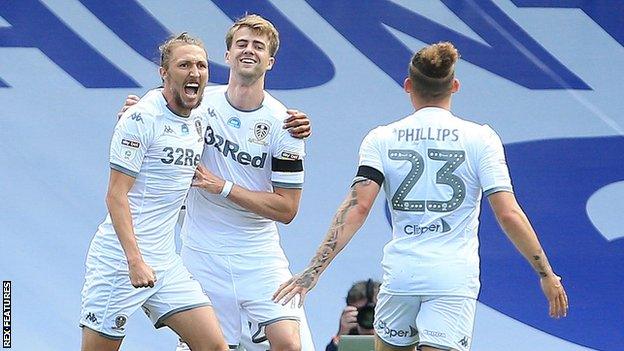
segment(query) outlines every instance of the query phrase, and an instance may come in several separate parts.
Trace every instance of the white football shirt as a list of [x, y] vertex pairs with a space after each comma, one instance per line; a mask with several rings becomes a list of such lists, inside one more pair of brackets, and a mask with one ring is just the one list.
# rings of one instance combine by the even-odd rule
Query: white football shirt
[[[137, 104], [126, 111], [116, 125], [110, 147], [110, 167], [135, 178], [135, 182], [128, 194], [135, 236], [143, 258], [148, 265], [155, 269], [167, 269], [178, 257], [175, 252], [174, 229], [180, 209], [190, 186], [196, 167], [200, 161], [203, 148], [203, 137], [207, 123], [203, 118], [194, 111], [187, 117], [178, 116], [170, 110], [160, 90], [151, 90]], [[109, 215], [99, 227], [92, 241], [89, 254], [112, 259], [127, 260], [114, 229]]]
[[[205, 147], [201, 161], [203, 165], [217, 176], [250, 190], [272, 192], [274, 187], [289, 188], [302, 188], [304, 178], [303, 165], [304, 151], [304, 141], [293, 138], [283, 127], [283, 121], [287, 116], [286, 109], [281, 103], [266, 92], [261, 107], [252, 111], [243, 111], [235, 109], [228, 101], [226, 95], [227, 86], [210, 86], [205, 89], [203, 102], [198, 110], [207, 117], [208, 127], [205, 136]], [[239, 206], [217, 194], [211, 194], [201, 189], [191, 188], [188, 194], [186, 216], [181, 231], [184, 245], [199, 251], [214, 253], [242, 253], [263, 250], [281, 250], [277, 228], [275, 221], [262, 217]]]
[[480, 285], [479, 279], [478, 230], [481, 197], [499, 191], [513, 191], [500, 138], [489, 126], [476, 124], [453, 116], [448, 110], [428, 106], [401, 120], [372, 130], [363, 140], [360, 151], [360, 169], [370, 167], [383, 174], [383, 186], [392, 217], [393, 234], [392, 239], [384, 248], [383, 266], [384, 274], [383, 289], [392, 294], [448, 295], [477, 297]]

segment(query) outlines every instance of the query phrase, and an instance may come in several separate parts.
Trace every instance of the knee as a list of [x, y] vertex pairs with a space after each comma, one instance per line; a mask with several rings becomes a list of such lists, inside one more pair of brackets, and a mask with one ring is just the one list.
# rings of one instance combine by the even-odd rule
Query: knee
[[286, 341], [283, 341], [276, 344], [278, 345], [271, 345], [271, 349], [275, 351], [301, 351], [301, 344], [299, 340], [290, 340]]
[[188, 345], [191, 351], [229, 351], [229, 346], [224, 342], [226, 341], [214, 342], [196, 345], [194, 345], [191, 343]]

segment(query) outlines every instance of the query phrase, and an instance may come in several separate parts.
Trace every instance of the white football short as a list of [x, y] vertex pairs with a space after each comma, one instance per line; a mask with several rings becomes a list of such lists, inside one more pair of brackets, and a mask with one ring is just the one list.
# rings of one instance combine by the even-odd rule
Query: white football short
[[375, 321], [374, 325], [377, 335], [385, 342], [394, 346], [426, 345], [445, 350], [453, 350], [468, 351], [471, 345], [476, 307], [476, 299], [462, 296], [428, 296], [406, 295], [394, 295], [379, 291], [378, 300], [375, 310]]
[[[185, 265], [202, 286], [205, 292], [210, 298], [227, 342], [233, 346], [242, 343], [248, 351], [269, 350], [265, 332], [265, 326], [281, 320], [295, 320], [299, 322], [302, 351], [313, 351], [314, 347], [303, 308], [298, 308], [295, 301], [284, 306], [272, 301], [273, 294], [281, 284], [292, 277], [287, 260], [283, 254], [279, 252], [269, 255], [265, 253], [252, 253], [220, 255], [197, 251], [182, 245], [181, 255]], [[241, 337], [244, 330], [248, 337]], [[240, 320], [247, 321], [247, 326]]]
[[91, 256], [87, 257], [85, 283], [82, 290], [82, 302], [80, 326], [89, 328], [108, 338], [119, 339], [125, 337], [125, 327], [127, 320], [140, 306], [158, 329], [164, 326], [163, 322], [173, 314], [202, 306], [211, 306], [210, 300], [203, 292], [199, 283], [193, 279], [179, 257], [169, 269], [156, 271], [157, 282], [153, 288], [133, 288], [129, 278], [126, 260], [113, 262]]

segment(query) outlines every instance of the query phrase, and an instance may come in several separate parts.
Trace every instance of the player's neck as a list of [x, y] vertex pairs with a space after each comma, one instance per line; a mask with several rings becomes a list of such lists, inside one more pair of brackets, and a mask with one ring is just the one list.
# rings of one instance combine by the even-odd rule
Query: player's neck
[[450, 111], [451, 109], [451, 95], [443, 99], [433, 101], [431, 100], [427, 100], [421, 99], [413, 94], [410, 94], [412, 104], [415, 110], [416, 111], [428, 107], [436, 107], [444, 109]]
[[264, 99], [264, 76], [252, 82], [244, 82], [230, 75], [230, 78], [226, 94], [230, 104], [237, 109], [246, 111], [258, 109], [261, 106]]

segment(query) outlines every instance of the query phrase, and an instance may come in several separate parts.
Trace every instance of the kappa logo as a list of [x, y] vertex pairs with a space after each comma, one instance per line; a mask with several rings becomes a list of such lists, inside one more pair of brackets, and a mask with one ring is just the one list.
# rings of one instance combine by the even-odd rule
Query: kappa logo
[[139, 113], [136, 112], [129, 116], [131, 117], [128, 117], [132, 120], [143, 123], [143, 121], [142, 117], [140, 113]]
[[91, 312], [90, 312], [86, 315], [85, 319], [93, 323], [96, 323], [97, 325], [98, 321], [97, 318], [95, 314]]
[[124, 315], [118, 315], [115, 319], [115, 325], [112, 329], [123, 331], [125, 328], [126, 323], [127, 321], [127, 317]]
[[465, 336], [460, 340], [458, 342], [459, 344], [465, 347], [467, 347], [469, 344], [469, 338], [466, 336]]
[[258, 141], [260, 141], [266, 138], [269, 133], [270, 128], [268, 124], [263, 122], [259, 122], [254, 125], [254, 135]]
[[174, 130], [168, 125], [165, 125], [164, 128], [164, 133], [167, 134], [175, 134]]

